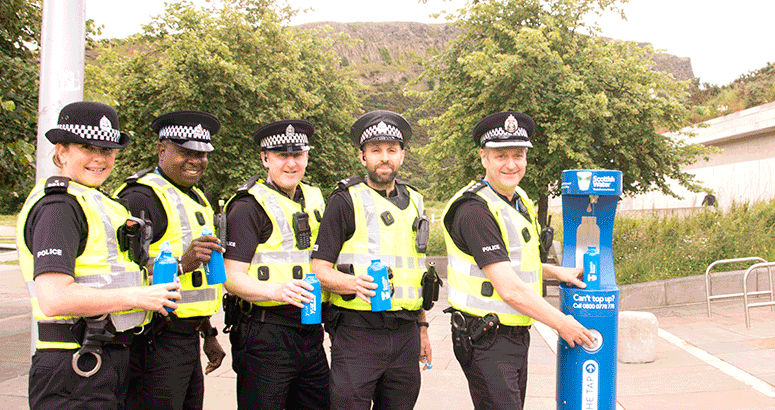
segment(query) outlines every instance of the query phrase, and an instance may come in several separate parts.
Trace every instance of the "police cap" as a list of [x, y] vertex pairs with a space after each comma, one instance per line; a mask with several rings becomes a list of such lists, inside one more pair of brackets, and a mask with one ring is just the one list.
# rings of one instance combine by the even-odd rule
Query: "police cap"
[[153, 120], [151, 127], [154, 132], [158, 134], [160, 141], [166, 139], [177, 145], [190, 150], [202, 152], [210, 152], [214, 149], [211, 143], [211, 137], [219, 131], [220, 127], [220, 121], [213, 115], [206, 112], [191, 110], [184, 110], [167, 113], [160, 116]]
[[482, 148], [521, 147], [533, 148], [530, 140], [535, 128], [535, 124], [532, 118], [526, 114], [514, 111], [506, 111], [492, 114], [484, 118], [474, 127], [473, 134], [473, 139], [476, 145]]
[[64, 106], [59, 113], [57, 125], [46, 132], [45, 136], [52, 144], [61, 143], [74, 143], [92, 145], [104, 148], [120, 149], [125, 147], [131, 142], [131, 138], [126, 134], [119, 131], [119, 120], [115, 109], [103, 103], [80, 101], [71, 103]]
[[309, 121], [298, 119], [286, 119], [265, 125], [258, 129], [253, 135], [254, 142], [259, 145], [263, 151], [286, 152], [301, 152], [310, 150], [309, 139], [314, 133], [314, 125]]
[[396, 141], [400, 143], [402, 147], [408, 142], [411, 136], [411, 127], [407, 121], [400, 115], [394, 112], [383, 110], [377, 110], [364, 114], [358, 118], [351, 128], [350, 135], [353, 142], [357, 147], [361, 148], [365, 143], [375, 141]]

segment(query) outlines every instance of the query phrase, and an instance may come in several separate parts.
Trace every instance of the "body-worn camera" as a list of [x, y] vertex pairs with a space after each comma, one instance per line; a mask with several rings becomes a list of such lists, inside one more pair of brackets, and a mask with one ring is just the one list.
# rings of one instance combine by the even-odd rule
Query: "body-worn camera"
[[296, 245], [298, 249], [308, 249], [311, 245], [311, 229], [309, 223], [309, 215], [305, 212], [298, 212], [293, 214], [292, 222], [296, 240]]

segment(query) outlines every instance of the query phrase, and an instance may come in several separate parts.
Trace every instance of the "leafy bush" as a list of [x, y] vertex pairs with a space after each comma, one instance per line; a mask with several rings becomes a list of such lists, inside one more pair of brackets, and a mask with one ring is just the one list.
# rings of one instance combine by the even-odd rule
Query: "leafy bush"
[[[769, 261], [775, 258], [775, 201], [750, 204], [734, 204], [730, 210], [724, 212], [707, 208], [689, 215], [650, 216], [646, 217], [618, 216], [615, 221], [613, 244], [614, 264], [619, 285], [703, 274], [709, 265], [717, 260], [757, 256]], [[748, 265], [742, 264], [738, 266], [732, 265], [726, 269], [745, 269]]]

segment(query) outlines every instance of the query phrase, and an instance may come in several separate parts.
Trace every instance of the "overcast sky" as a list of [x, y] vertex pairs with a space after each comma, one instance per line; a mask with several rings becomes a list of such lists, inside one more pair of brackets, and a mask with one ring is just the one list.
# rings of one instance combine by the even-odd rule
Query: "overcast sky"
[[[720, 85], [728, 84], [741, 75], [765, 66], [769, 62], [775, 62], [775, 44], [771, 27], [775, 1], [767, 0], [706, 1], [686, 0], [632, 0], [623, 6], [628, 19], [624, 21], [611, 14], [598, 19], [603, 29], [603, 35], [617, 39], [650, 42], [656, 48], [678, 56], [691, 58], [694, 74], [704, 82]], [[445, 21], [430, 19], [429, 14], [442, 10], [452, 10], [464, 4], [466, 0], [428, 0], [427, 4], [421, 4], [416, 0], [289, 0], [292, 5], [300, 9], [314, 7], [315, 11], [297, 17], [292, 24], [320, 21], [354, 22], [359, 21], [415, 21], [429, 23], [439, 23]], [[95, 20], [98, 25], [104, 25], [103, 38], [122, 38], [141, 31], [141, 25], [150, 22], [151, 17], [163, 12], [163, 0], [132, 0], [117, 7], [115, 2], [102, 0], [85, 0], [86, 17]], [[205, 0], [193, 0], [203, 5]]]

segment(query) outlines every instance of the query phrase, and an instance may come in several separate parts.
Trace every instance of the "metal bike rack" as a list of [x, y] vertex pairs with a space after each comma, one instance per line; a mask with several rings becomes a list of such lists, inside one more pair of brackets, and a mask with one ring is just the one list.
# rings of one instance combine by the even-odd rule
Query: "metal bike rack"
[[[742, 262], [750, 262], [757, 261], [763, 263], [767, 263], [767, 261], [759, 257], [745, 257], [747, 258], [742, 258], [718, 260], [709, 265], [705, 272], [706, 290], [707, 316], [711, 318], [711, 300], [722, 299], [744, 296], [744, 298], [748, 298], [745, 296], [746, 290], [745, 278], [743, 284], [743, 293], [736, 293], [716, 295], [711, 295], [711, 287], [710, 272], [712, 268], [718, 265]], [[772, 280], [770, 274], [770, 291], [754, 292], [750, 295], [769, 293], [772, 300]], [[747, 316], [747, 308], [746, 310], [746, 318]], [[746, 278], [748, 273], [746, 271]]]
[[[772, 272], [771, 268], [775, 266], [775, 262], [771, 262], [767, 263], [758, 263], [748, 268], [743, 277], [743, 293], [745, 312], [746, 328], [750, 328], [750, 321], [749, 308], [754, 307], [771, 306], [775, 306], [775, 301], [773, 301], [773, 287]], [[759, 268], [766, 268], [767, 268], [770, 287], [768, 291], [760, 291], [748, 293], [747, 290], [747, 279], [749, 274], [753, 271]], [[752, 295], [765, 294], [769, 294], [770, 298], [769, 302], [748, 303], [748, 294]], [[757, 277], [757, 286], [758, 284], [758, 275]]]

